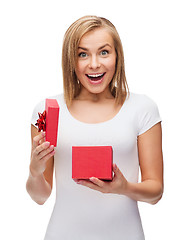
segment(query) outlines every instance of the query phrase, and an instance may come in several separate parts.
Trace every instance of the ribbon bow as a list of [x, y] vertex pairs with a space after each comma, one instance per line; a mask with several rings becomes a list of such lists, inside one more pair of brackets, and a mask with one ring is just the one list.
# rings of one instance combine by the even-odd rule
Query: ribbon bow
[[42, 131], [40, 130], [46, 131], [46, 111], [42, 112], [44, 113], [39, 113], [38, 111], [39, 119], [38, 118], [37, 123], [34, 125], [38, 126], [38, 132]]

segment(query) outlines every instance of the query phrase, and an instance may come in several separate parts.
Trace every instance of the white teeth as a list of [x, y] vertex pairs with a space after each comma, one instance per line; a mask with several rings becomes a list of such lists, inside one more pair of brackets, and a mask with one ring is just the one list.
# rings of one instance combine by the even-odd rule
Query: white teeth
[[101, 74], [95, 74], [89, 75], [87, 74], [88, 77], [99, 77], [103, 75], [103, 73]]

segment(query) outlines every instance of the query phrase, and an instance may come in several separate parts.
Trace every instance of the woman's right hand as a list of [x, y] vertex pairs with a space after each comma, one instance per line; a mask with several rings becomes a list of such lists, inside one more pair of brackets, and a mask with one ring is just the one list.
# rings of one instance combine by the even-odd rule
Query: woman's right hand
[[41, 132], [41, 133], [34, 137], [33, 139], [31, 155], [30, 171], [32, 176], [35, 177], [42, 175], [46, 168], [46, 163], [55, 153], [54, 146], [49, 144], [51, 143], [46, 141], [45, 140], [45, 132]]

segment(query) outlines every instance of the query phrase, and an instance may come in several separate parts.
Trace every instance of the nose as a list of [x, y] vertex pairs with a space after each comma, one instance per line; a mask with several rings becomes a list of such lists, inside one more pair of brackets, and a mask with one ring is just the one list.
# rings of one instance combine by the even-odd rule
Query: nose
[[101, 65], [99, 61], [99, 58], [96, 56], [92, 56], [90, 59], [89, 68], [94, 69], [96, 69], [100, 67]]

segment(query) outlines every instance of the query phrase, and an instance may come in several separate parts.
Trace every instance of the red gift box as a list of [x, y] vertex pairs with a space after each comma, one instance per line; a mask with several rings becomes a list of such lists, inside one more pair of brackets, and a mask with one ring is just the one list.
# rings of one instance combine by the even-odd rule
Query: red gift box
[[112, 180], [112, 171], [113, 157], [113, 153], [112, 146], [72, 146], [72, 178], [75, 179], [88, 179], [91, 177], [95, 177], [100, 179], [111, 180]]
[[57, 139], [58, 127], [59, 111], [59, 107], [58, 103], [56, 99], [46, 99], [45, 103], [46, 119], [46, 141], [50, 142], [51, 145], [57, 146]]

